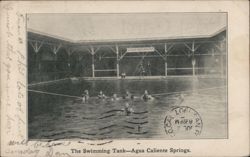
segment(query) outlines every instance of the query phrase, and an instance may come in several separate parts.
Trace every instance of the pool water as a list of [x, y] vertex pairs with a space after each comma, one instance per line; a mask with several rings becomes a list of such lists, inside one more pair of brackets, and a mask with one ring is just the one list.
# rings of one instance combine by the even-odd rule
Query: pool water
[[[30, 91], [28, 95], [29, 139], [85, 139], [89, 140], [102, 139], [149, 139], [172, 139], [185, 138], [189, 139], [198, 138], [227, 138], [227, 89], [225, 79], [205, 78], [196, 78], [188, 77], [186, 78], [174, 78], [146, 80], [96, 80], [90, 81], [82, 80], [76, 81], [67, 80], [44, 85], [31, 86], [29, 89], [52, 93], [81, 97], [85, 89], [89, 90], [90, 98], [87, 103], [83, 103], [81, 99], [34, 92]], [[179, 132], [173, 138], [166, 133], [164, 126], [164, 121], [170, 110], [177, 106], [187, 106], [193, 108], [199, 114], [202, 119], [203, 125], [201, 134], [197, 135], [193, 134], [185, 134], [185, 132]], [[97, 96], [100, 90], [109, 97], [116, 93], [121, 99], [114, 101], [110, 99], [98, 99]], [[145, 89], [150, 93], [155, 99], [145, 102], [140, 98]], [[125, 103], [129, 103], [134, 112], [128, 115], [124, 112]], [[136, 96], [134, 100], [122, 98], [127, 90]], [[184, 97], [182, 100], [181, 95]]]

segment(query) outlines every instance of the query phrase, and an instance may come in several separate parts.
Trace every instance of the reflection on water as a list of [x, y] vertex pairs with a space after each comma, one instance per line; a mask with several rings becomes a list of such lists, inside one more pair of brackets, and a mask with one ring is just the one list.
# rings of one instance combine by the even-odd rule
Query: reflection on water
[[[167, 136], [164, 129], [163, 124], [167, 111], [171, 109], [171, 107], [180, 105], [183, 106], [189, 106], [195, 109], [201, 115], [203, 122], [203, 133], [198, 137], [194, 135], [186, 138], [226, 138], [227, 134], [226, 103], [226, 93], [225, 82], [220, 79], [211, 79], [173, 78], [164, 80], [120, 80], [98, 81], [76, 81], [72, 82], [69, 80], [48, 85], [40, 85], [29, 89], [81, 97], [84, 90], [89, 89], [90, 99], [87, 103], [83, 103], [80, 99], [69, 98], [60, 96], [56, 96], [38, 93], [30, 92], [28, 98], [29, 104], [29, 138], [34, 139], [54, 139], [65, 138], [70, 139], [75, 138], [80, 139], [97, 139], [110, 138], [114, 139], [135, 138], [155, 138], [172, 139]], [[121, 97], [125, 95], [126, 89], [137, 97], [134, 101], [127, 99], [122, 99], [115, 101], [111, 101], [111, 99], [101, 100], [96, 97], [101, 89], [108, 97], [116, 93]], [[150, 94], [154, 95], [154, 100], [145, 102], [139, 98], [143, 94], [144, 90], [148, 90]], [[129, 117], [123, 111], [125, 105], [127, 101], [134, 111]], [[179, 100], [181, 92], [184, 96], [184, 101]]]

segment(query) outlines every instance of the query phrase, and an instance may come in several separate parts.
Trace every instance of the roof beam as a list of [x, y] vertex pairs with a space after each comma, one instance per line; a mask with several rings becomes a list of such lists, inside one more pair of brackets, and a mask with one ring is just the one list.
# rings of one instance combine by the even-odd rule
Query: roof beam
[[43, 45], [43, 40], [42, 42], [34, 41], [34, 43], [31, 41], [29, 41], [30, 45], [31, 45], [35, 52], [36, 53], [38, 53], [40, 49]]
[[57, 55], [57, 53], [61, 47], [62, 46], [61, 42], [59, 45], [52, 45], [51, 48], [52, 52], [56, 55]]

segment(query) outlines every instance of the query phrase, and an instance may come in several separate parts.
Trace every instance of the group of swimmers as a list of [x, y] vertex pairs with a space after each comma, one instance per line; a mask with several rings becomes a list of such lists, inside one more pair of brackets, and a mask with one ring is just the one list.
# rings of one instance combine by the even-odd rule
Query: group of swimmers
[[[134, 113], [134, 111], [129, 102], [126, 102], [124, 108], [122, 109], [126, 116], [128, 116], [133, 113]], [[89, 97], [89, 93], [86, 89], [82, 95], [82, 102], [84, 103], [88, 102]], [[132, 101], [134, 100], [135, 96], [128, 91], [126, 91], [126, 93], [122, 98], [125, 99], [130, 99]], [[146, 101], [153, 97], [152, 96], [148, 94], [147, 90], [144, 91], [146, 92], [142, 95], [142, 99], [145, 101]], [[96, 96], [100, 99], [105, 99], [110, 98], [106, 96], [103, 92], [104, 91], [100, 91], [98, 95]], [[121, 98], [119, 98], [115, 92], [112, 97], [109, 99], [112, 101], [120, 100]]]
[[[89, 91], [87, 90], [86, 89], [82, 95], [82, 102], [85, 103], [88, 101], [89, 97]], [[142, 100], [147, 101], [151, 99], [152, 99], [154, 98], [150, 95], [149, 95], [147, 90], [145, 90], [143, 95], [141, 97]], [[127, 99], [134, 100], [136, 97], [128, 91], [126, 91], [126, 94], [122, 97], [123, 99]], [[96, 96], [100, 99], [105, 99], [110, 98], [106, 96], [103, 92], [104, 91], [100, 91], [98, 95]], [[120, 100], [121, 98], [117, 96], [117, 95], [115, 92], [112, 97], [109, 99], [112, 101]]]
[[[127, 99], [131, 100], [131, 105], [133, 101], [136, 97], [128, 91], [126, 91], [126, 93], [122, 98], [117, 96], [117, 95], [115, 92], [111, 98], [110, 96], [110, 98], [106, 96], [103, 92], [104, 91], [100, 91], [97, 97], [99, 98], [97, 99], [110, 99], [112, 101], [116, 101], [122, 99]], [[129, 102], [126, 102], [124, 108], [122, 109], [127, 116], [128, 116], [132, 113], [134, 113], [134, 111]], [[147, 92], [149, 91], [145, 90], [143, 96], [142, 94], [141, 99], [145, 101], [151, 100], [155, 99]], [[89, 96], [89, 91], [87, 90], [86, 89], [82, 95], [82, 102], [84, 103], [88, 102]], [[181, 101], [177, 103], [180, 104], [184, 101], [184, 95], [182, 94], [180, 94], [179, 100]]]

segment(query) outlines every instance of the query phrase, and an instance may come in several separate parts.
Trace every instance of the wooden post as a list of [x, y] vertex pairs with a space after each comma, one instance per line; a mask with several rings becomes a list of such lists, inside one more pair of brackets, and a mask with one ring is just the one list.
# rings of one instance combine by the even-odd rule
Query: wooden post
[[219, 51], [220, 55], [220, 71], [221, 77], [224, 77], [224, 68], [223, 61], [224, 61], [223, 58], [224, 60], [223, 55], [223, 51], [226, 51], [224, 46], [226, 46], [222, 44], [225, 42], [225, 38], [222, 40], [218, 42], [220, 43], [216, 44], [215, 43], [215, 48], [216, 46]]
[[223, 41], [220, 41], [220, 55], [221, 69], [221, 77], [223, 77], [224, 73], [223, 59]]
[[192, 67], [192, 73], [194, 77], [196, 74], [195, 67], [196, 63], [196, 59], [194, 54], [195, 52], [199, 47], [199, 45], [195, 47], [195, 43], [193, 40], [191, 47], [187, 44], [185, 42], [184, 45], [191, 51], [192, 55], [192, 61], [191, 59]]
[[117, 44], [116, 46], [116, 53], [117, 57], [116, 60], [117, 74], [117, 78], [119, 78], [119, 74], [120, 76], [119, 71], [119, 48]]
[[[33, 45], [33, 42], [31, 41], [29, 42], [34, 50], [36, 59], [36, 65], [35, 65], [39, 74], [40, 75], [41, 69], [41, 65], [42, 67], [41, 62], [41, 60], [40, 62], [38, 53], [41, 48], [43, 45], [43, 40], [38, 46], [38, 41], [35, 41]], [[40, 77], [41, 78], [39, 75], [39, 80], [41, 81], [41, 80]]]
[[165, 54], [165, 60], [164, 58], [165, 62], [165, 76], [169, 75], [168, 74], [167, 67], [168, 66], [167, 63], [167, 53], [168, 49], [167, 48], [167, 44], [165, 42], [165, 50], [164, 48], [165, 52], [164, 50]]
[[58, 76], [57, 72], [56, 74], [57, 68], [57, 52], [58, 54], [60, 47], [61, 49], [62, 44], [58, 44], [60, 45], [52, 45], [51, 50], [52, 48], [52, 52], [53, 52], [55, 56], [54, 67], [55, 74], [54, 72], [54, 80], [56, 80]]
[[31, 40], [30, 42], [29, 42], [34, 50], [34, 51], [36, 55], [36, 60], [38, 71], [39, 72], [40, 72], [41, 66], [39, 59], [38, 53], [41, 48], [43, 45], [43, 41], [39, 43], [41, 44], [39, 45], [38, 46], [38, 41], [35, 41], [34, 45]]
[[92, 61], [92, 76], [94, 79], [95, 75], [95, 63], [94, 56], [95, 52], [93, 47], [91, 45], [91, 49]]
[[68, 55], [68, 64], [67, 62], [68, 69], [67, 67], [68, 75], [67, 73], [68, 77], [69, 77], [71, 73], [71, 69], [70, 60], [71, 55], [73, 52], [74, 51], [70, 48], [66, 48], [66, 51]]
[[195, 67], [196, 61], [194, 55], [195, 49], [194, 40], [192, 43], [192, 73], [194, 77], [195, 75]]
[[196, 60], [193, 56], [192, 59], [192, 71], [194, 77], [195, 75], [195, 68]]

